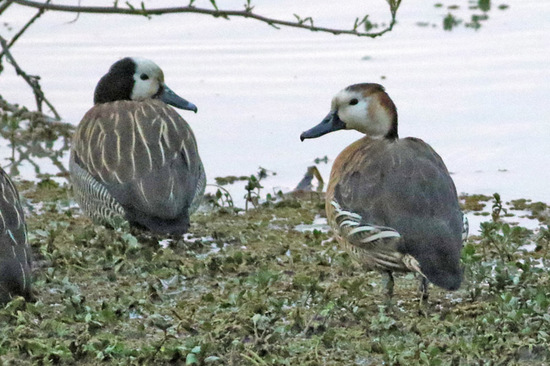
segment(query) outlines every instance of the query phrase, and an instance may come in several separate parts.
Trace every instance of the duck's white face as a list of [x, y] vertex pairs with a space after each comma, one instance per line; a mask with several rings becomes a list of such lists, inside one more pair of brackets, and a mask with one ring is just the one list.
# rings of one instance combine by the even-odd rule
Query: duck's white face
[[151, 98], [157, 94], [158, 94], [161, 87], [164, 83], [164, 76], [162, 71], [159, 66], [152, 61], [147, 59], [139, 58], [131, 58], [135, 62], [136, 70], [133, 76], [134, 81], [135, 81], [131, 96], [131, 100], [140, 101]]
[[380, 97], [385, 94], [378, 92], [372, 92], [368, 89], [362, 90], [351, 90], [345, 89], [336, 94], [332, 101], [331, 110], [336, 111], [340, 119], [345, 123], [346, 129], [353, 129], [363, 133], [373, 138], [382, 138], [391, 130], [393, 123], [393, 117], [386, 107], [381, 104]]
[[372, 138], [383, 138], [394, 139], [398, 138], [397, 129], [397, 112], [395, 106], [381, 85], [373, 83], [363, 83], [351, 85], [336, 94], [332, 100], [331, 110], [321, 123], [314, 127], [302, 133], [300, 137], [301, 140], [320, 137], [328, 133], [342, 129], [354, 129], [363, 133]]

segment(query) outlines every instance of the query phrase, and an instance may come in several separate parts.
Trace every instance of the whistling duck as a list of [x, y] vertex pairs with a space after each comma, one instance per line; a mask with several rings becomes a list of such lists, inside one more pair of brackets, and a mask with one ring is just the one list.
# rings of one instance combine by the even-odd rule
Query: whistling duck
[[460, 209], [454, 183], [440, 156], [425, 142], [417, 138], [398, 138], [398, 124], [396, 107], [381, 84], [364, 83], [349, 86], [335, 95], [332, 101], [331, 110], [321, 123], [301, 134], [301, 140], [319, 137], [330, 132], [342, 129], [354, 129], [366, 135], [343, 150], [334, 161], [326, 194], [326, 209], [328, 221], [338, 242], [352, 251], [367, 269], [380, 271], [388, 275], [386, 288], [390, 297], [393, 293], [393, 272], [417, 271], [422, 277], [421, 287], [423, 298], [427, 298], [428, 280], [438, 286], [450, 290], [457, 290], [461, 284], [463, 273], [460, 262], [462, 244], [467, 235], [467, 222]]
[[164, 72], [153, 62], [144, 58], [128, 57], [115, 62], [97, 84], [94, 95], [94, 106], [85, 114], [76, 131], [71, 149], [70, 172], [76, 199], [83, 211], [95, 221], [116, 228], [126, 223], [159, 234], [182, 234], [188, 230], [190, 214], [196, 210], [202, 199], [206, 183], [205, 172], [198, 153], [196, 140], [190, 126], [170, 105], [178, 108], [197, 112], [197, 107], [174, 93], [164, 82]]

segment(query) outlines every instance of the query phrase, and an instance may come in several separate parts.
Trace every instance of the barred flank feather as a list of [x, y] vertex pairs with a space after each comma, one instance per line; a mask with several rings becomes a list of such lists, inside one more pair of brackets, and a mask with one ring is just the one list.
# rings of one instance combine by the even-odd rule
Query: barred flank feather
[[364, 222], [362, 217], [355, 213], [342, 209], [336, 201], [332, 199], [331, 204], [335, 210], [333, 227], [339, 240], [361, 260], [368, 268], [383, 271], [411, 271], [419, 273], [424, 276], [416, 259], [408, 254], [403, 254], [397, 251], [396, 247], [401, 239], [401, 235], [395, 230], [389, 227], [368, 224]]
[[30, 247], [27, 240], [27, 232], [22, 208], [19, 199], [19, 195], [17, 190], [6, 173], [0, 167], [0, 304], [6, 303], [13, 297], [19, 295], [24, 297], [28, 300], [32, 299], [31, 288], [31, 264], [32, 260]]
[[78, 166], [74, 161], [74, 157], [71, 155], [70, 165], [73, 188], [75, 198], [81, 208], [94, 222], [116, 228], [120, 227], [126, 224], [123, 208], [111, 195], [104, 186], [97, 181], [93, 176], [83, 169]]
[[196, 211], [199, 207], [203, 199], [206, 185], [206, 177], [204, 167], [201, 161], [200, 163], [199, 180], [198, 180], [194, 196], [191, 205], [189, 209], [189, 213], [190, 215]]

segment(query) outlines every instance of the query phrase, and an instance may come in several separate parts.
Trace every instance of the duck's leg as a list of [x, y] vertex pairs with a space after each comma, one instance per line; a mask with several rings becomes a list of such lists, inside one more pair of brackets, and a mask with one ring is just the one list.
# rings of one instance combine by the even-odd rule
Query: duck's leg
[[387, 297], [390, 302], [392, 298], [394, 293], [394, 280], [392, 272], [388, 271], [386, 273], [385, 271], [383, 275], [384, 279], [384, 286], [387, 292]]
[[426, 301], [427, 301], [429, 296], [428, 289], [429, 283], [426, 277], [425, 276], [421, 276], [421, 280], [419, 288], [419, 290], [421, 293], [421, 302]]

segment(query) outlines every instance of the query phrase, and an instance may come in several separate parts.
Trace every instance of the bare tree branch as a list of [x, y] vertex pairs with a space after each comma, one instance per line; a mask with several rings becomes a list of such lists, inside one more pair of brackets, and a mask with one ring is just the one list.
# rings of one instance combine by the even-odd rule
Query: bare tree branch
[[39, 76], [29, 75], [22, 70], [17, 63], [11, 54], [9, 50], [7, 41], [0, 35], [0, 44], [3, 50], [3, 53], [7, 59], [10, 64], [14, 67], [17, 74], [22, 77], [33, 90], [37, 106], [38, 111], [42, 112], [42, 102], [44, 102], [48, 107], [58, 120], [62, 119], [54, 107], [47, 99], [41, 89], [39, 82]]
[[[253, 8], [249, 0], [245, 5], [245, 10], [220, 10], [216, 5], [213, 9], [199, 8], [192, 6], [193, 0], [189, 6], [146, 9], [142, 1], [140, 8], [134, 7], [127, 2], [128, 8], [121, 8], [116, 4], [111, 7], [87, 6], [77, 6], [53, 4], [27, 0], [10, 0], [14, 3], [24, 6], [40, 9], [56, 11], [79, 13], [110, 14], [117, 14], [134, 15], [150, 17], [156, 15], [183, 13], [191, 13], [209, 15], [229, 19], [232, 17], [238, 17], [258, 20], [276, 28], [280, 26], [299, 28], [313, 31], [330, 33], [335, 35], [344, 34], [374, 38], [382, 35], [392, 30], [395, 23], [395, 14], [402, 0], [387, 0], [390, 7], [391, 16], [391, 21], [387, 27], [378, 32], [358, 31], [356, 26], [351, 29], [344, 29], [330, 28], [314, 26], [312, 18], [307, 17], [302, 19], [299, 16], [297, 21], [288, 21], [266, 17], [252, 12]], [[216, 4], [214, 0], [210, 1], [215, 5]]]

